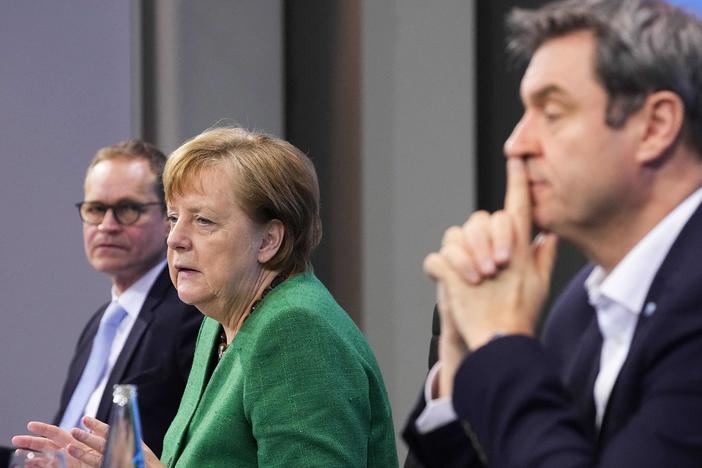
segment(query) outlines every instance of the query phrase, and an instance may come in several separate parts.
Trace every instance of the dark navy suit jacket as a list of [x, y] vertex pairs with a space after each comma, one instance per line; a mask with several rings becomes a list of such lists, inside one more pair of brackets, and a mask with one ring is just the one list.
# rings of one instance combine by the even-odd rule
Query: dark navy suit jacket
[[[180, 301], [168, 275], [168, 269], [164, 268], [149, 291], [147, 297], [110, 375], [96, 414], [97, 419], [108, 423], [112, 406], [112, 389], [114, 384], [136, 384], [144, 442], [160, 457], [164, 435], [177, 411], [192, 363], [196, 338], [203, 316], [197, 309]], [[93, 315], [80, 335], [62, 392], [59, 409], [54, 420], [55, 425], [59, 422], [79, 380], [89, 356], [93, 339], [97, 331], [101, 317], [108, 304], [105, 304]]]
[[611, 393], [600, 430], [596, 431], [593, 386], [598, 371], [601, 340], [594, 309], [589, 305], [583, 283], [592, 267], [587, 267], [577, 275], [554, 305], [546, 325], [543, 343], [523, 336], [502, 336], [479, 349], [463, 362], [456, 375], [453, 402], [460, 420], [425, 435], [417, 434], [415, 420], [425, 406], [423, 400], [415, 407], [403, 435], [415, 455], [426, 467], [477, 466], [526, 468], [617, 467], [655, 468], [666, 467], [702, 467], [702, 207], [698, 209], [679, 235], [655, 277], [644, 303], [657, 305], [653, 315], [641, 314], [628, 355]]

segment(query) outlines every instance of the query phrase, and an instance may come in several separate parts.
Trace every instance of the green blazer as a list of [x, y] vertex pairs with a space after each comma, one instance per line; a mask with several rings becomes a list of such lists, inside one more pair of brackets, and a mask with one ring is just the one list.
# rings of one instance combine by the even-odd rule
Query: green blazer
[[291, 277], [270, 292], [247, 319], [218, 364], [215, 356], [220, 334], [220, 324], [209, 317], [204, 320], [198, 337], [193, 365], [178, 412], [165, 437], [162, 460], [168, 467], [383, 467], [398, 467], [390, 407], [382, 377], [373, 354], [360, 331], [313, 274], [303, 273]]

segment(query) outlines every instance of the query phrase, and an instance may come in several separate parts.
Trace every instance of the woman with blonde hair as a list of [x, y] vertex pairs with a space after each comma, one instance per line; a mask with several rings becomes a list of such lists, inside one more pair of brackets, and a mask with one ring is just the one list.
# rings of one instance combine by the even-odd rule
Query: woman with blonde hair
[[[389, 467], [397, 465], [391, 414], [384, 384], [374, 356], [360, 331], [312, 272], [310, 258], [321, 237], [318, 182], [312, 162], [294, 146], [274, 137], [237, 128], [215, 128], [198, 135], [171, 154], [163, 175], [171, 229], [168, 239], [168, 261], [171, 278], [182, 301], [196, 306], [206, 316], [198, 337], [193, 365], [180, 408], [165, 437], [161, 462], [146, 449], [147, 466], [260, 466]], [[74, 428], [70, 434], [41, 423], [29, 423], [34, 435], [13, 438], [14, 445], [32, 448], [66, 447], [70, 455], [92, 467], [100, 463], [107, 425], [85, 418], [92, 434]]]

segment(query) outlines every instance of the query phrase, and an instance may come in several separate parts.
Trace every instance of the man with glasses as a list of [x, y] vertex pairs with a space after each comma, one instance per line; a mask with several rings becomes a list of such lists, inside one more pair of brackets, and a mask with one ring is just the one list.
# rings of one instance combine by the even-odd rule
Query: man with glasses
[[202, 316], [196, 309], [181, 302], [169, 278], [165, 257], [168, 230], [161, 177], [166, 158], [155, 146], [136, 140], [129, 140], [99, 150], [89, 165], [84, 183], [85, 199], [77, 205], [83, 225], [84, 248], [89, 263], [98, 271], [107, 275], [112, 281], [111, 302], [100, 307], [90, 319], [80, 336], [61, 395], [60, 406], [54, 423], [67, 430], [80, 424], [84, 414], [108, 422], [112, 405], [112, 387], [116, 384], [133, 384], [137, 386], [144, 442], [160, 455], [163, 437], [177, 410], [191, 366], [195, 342]]

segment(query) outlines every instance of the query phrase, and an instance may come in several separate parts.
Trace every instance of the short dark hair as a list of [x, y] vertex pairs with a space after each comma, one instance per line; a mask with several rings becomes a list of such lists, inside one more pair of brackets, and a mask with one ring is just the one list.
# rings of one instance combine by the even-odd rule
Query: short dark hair
[[685, 105], [685, 118], [681, 138], [702, 156], [702, 22], [696, 17], [661, 0], [566, 0], [548, 4], [536, 10], [515, 9], [508, 15], [508, 52], [523, 65], [545, 41], [581, 30], [592, 31], [596, 41], [595, 75], [609, 96], [605, 118], [608, 125], [615, 128], [623, 126], [630, 115], [639, 110], [650, 93], [667, 90], [677, 94]]
[[96, 165], [100, 162], [108, 160], [119, 159], [144, 160], [148, 162], [150, 169], [155, 176], [155, 181], [154, 192], [165, 209], [165, 198], [162, 177], [167, 158], [156, 146], [141, 140], [135, 139], [130, 139], [99, 149], [89, 164], [86, 175]]

